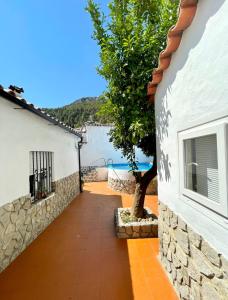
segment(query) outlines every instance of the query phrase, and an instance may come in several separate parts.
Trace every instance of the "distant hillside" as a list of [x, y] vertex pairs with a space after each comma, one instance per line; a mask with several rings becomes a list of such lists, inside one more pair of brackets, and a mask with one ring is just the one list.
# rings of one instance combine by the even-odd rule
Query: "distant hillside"
[[76, 128], [82, 126], [85, 122], [90, 121], [98, 122], [104, 124], [109, 123], [109, 120], [104, 118], [105, 117], [98, 117], [96, 114], [102, 104], [102, 101], [97, 97], [86, 97], [79, 99], [68, 105], [62, 107], [50, 109], [44, 109], [46, 112], [55, 117], [74, 128]]

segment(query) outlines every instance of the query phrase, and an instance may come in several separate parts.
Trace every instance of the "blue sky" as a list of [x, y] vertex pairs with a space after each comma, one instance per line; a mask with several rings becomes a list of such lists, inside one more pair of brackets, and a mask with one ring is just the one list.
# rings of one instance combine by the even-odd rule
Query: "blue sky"
[[[0, 56], [0, 82], [5, 88], [12, 84], [23, 87], [25, 91], [24, 97], [29, 101], [41, 107], [56, 107], [68, 104], [76, 99], [85, 96], [99, 96], [105, 89], [105, 81], [96, 73], [96, 67], [99, 63], [98, 48], [95, 41], [91, 38], [92, 32], [92, 25], [89, 14], [85, 12], [86, 0], [41, 0], [37, 1], [25, 0], [0, 0], [1, 13], [0, 24], [1, 41]], [[108, 0], [98, 0], [102, 7], [106, 9]]]

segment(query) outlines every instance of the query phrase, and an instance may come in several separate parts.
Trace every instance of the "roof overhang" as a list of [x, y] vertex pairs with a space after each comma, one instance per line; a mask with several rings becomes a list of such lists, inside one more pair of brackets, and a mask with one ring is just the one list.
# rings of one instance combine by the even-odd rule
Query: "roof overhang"
[[158, 68], [155, 69], [152, 74], [152, 81], [148, 83], [147, 94], [150, 102], [154, 102], [155, 98], [156, 91], [159, 84], [162, 80], [164, 71], [168, 68], [171, 62], [172, 55], [178, 48], [181, 42], [182, 37], [183, 33], [191, 24], [193, 20], [196, 13], [198, 0], [180, 0], [179, 10], [179, 14], [178, 19], [176, 25], [172, 26], [168, 32], [167, 37], [167, 41], [166, 48], [160, 53], [158, 63]]
[[0, 96], [1, 96], [11, 102], [33, 113], [46, 120], [52, 124], [57, 126], [65, 130], [70, 133], [75, 135], [79, 138], [81, 139], [83, 137], [73, 128], [72, 128], [64, 123], [55, 118], [48, 114], [46, 112], [30, 103], [28, 103], [25, 99], [17, 97], [15, 93], [12, 91], [3, 89], [2, 85], [1, 87], [0, 85]]

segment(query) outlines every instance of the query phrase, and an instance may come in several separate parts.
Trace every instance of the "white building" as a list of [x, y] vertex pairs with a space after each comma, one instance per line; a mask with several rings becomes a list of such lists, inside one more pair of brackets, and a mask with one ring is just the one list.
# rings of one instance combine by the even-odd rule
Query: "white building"
[[0, 271], [2, 270], [24, 250], [48, 225], [68, 204], [79, 192], [79, 173], [78, 144], [81, 140], [80, 136], [76, 131], [48, 115], [39, 109], [28, 103], [21, 96], [22, 89], [11, 86], [9, 90], [0, 89], [0, 138], [1, 142], [0, 153], [0, 236]]
[[179, 20], [176, 25], [168, 34], [168, 45], [164, 52], [160, 54], [159, 68], [154, 74], [153, 81], [149, 85], [148, 91], [151, 101], [155, 101], [157, 132], [158, 175], [158, 195], [160, 203], [160, 214], [159, 218], [160, 234], [160, 258], [182, 299], [228, 299], [228, 293], [228, 157], [228, 42], [227, 38], [228, 26], [228, 1], [222, 0], [205, 0], [193, 1], [181, 1]]
[[[127, 160], [123, 156], [120, 150], [116, 150], [113, 145], [109, 140], [110, 138], [109, 133], [112, 127], [111, 125], [91, 124], [87, 123], [83, 129], [82, 134], [84, 143], [81, 152], [82, 153], [81, 157], [81, 163], [83, 167], [92, 166], [103, 166], [108, 163], [127, 163]], [[140, 149], [136, 149], [136, 159], [140, 162], [149, 162], [151, 159], [145, 156]]]
[[[104, 181], [108, 180], [108, 171], [107, 164], [124, 163], [128, 163], [126, 158], [122, 154], [120, 150], [115, 149], [113, 145], [110, 141], [109, 133], [112, 128], [112, 125], [107, 125], [92, 123], [86, 123], [84, 127], [79, 131], [83, 138], [83, 145], [81, 151], [81, 162], [83, 177], [84, 182], [95, 181]], [[150, 162], [151, 158], [144, 155], [140, 149], [136, 149], [136, 158], [138, 162]]]

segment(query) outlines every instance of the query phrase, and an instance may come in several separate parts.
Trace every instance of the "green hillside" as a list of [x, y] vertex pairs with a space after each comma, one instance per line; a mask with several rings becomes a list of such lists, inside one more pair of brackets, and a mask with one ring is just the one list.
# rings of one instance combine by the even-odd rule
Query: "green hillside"
[[108, 118], [97, 116], [97, 113], [100, 108], [102, 104], [101, 98], [97, 97], [85, 97], [80, 99], [79, 99], [68, 105], [61, 107], [58, 108], [44, 109], [46, 112], [55, 117], [74, 128], [76, 128], [82, 126], [85, 122], [90, 121], [98, 122], [103, 124], [110, 123], [110, 119], [109, 121]]

